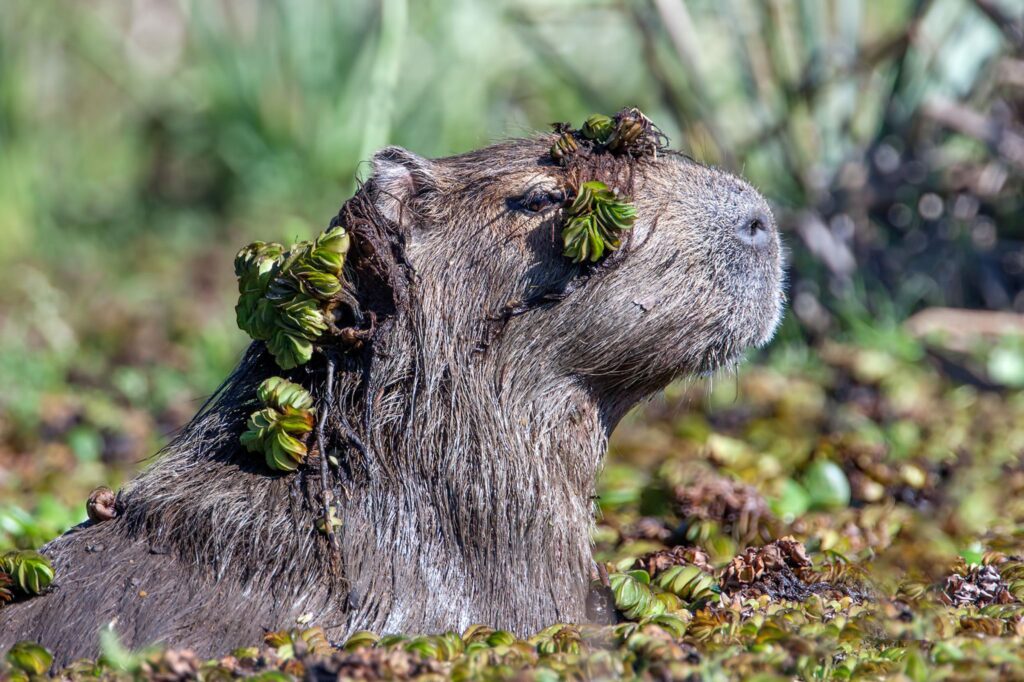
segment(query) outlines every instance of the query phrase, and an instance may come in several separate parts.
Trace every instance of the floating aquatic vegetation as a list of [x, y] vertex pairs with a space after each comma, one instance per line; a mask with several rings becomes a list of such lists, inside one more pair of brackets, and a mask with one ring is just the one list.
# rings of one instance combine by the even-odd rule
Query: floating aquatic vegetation
[[156, 652], [144, 657], [139, 666], [139, 675], [142, 679], [163, 680], [183, 680], [196, 679], [202, 664], [201, 660], [189, 649], [169, 649], [168, 650]]
[[746, 596], [762, 594], [775, 599], [792, 600], [803, 600], [813, 593], [828, 589], [827, 585], [813, 578], [812, 564], [803, 545], [791, 537], [785, 537], [762, 547], [748, 548], [729, 563], [722, 572], [721, 585], [724, 593]]
[[[234, 262], [239, 291], [236, 315], [238, 326], [256, 340], [265, 342], [267, 350], [283, 370], [292, 369], [309, 362], [322, 337], [330, 331], [352, 348], [363, 342], [360, 333], [338, 328], [335, 323], [335, 308], [344, 296], [343, 270], [351, 239], [345, 228], [339, 225], [325, 230], [313, 240], [295, 243], [287, 249], [276, 243], [254, 242], [239, 251]], [[318, 446], [324, 450], [323, 423], [314, 424], [311, 396], [304, 388], [278, 377], [271, 377], [260, 386], [259, 398], [265, 407], [249, 416], [241, 441], [249, 452], [262, 452], [268, 467], [277, 471], [292, 472], [302, 465], [307, 455], [307, 436], [316, 426]], [[323, 512], [316, 526], [327, 536], [332, 552], [332, 561], [337, 561], [339, 550], [335, 530], [340, 523], [336, 516], [330, 484], [330, 473], [325, 451], [321, 460], [320, 494]], [[331, 400], [334, 360], [327, 356], [327, 399]]]
[[380, 636], [370, 631], [360, 630], [352, 634], [344, 643], [342, 648], [348, 651], [353, 651], [360, 648], [369, 647], [373, 647], [379, 641]]
[[426, 635], [413, 638], [407, 641], [404, 645], [406, 651], [417, 653], [426, 658], [433, 658], [445, 662], [455, 660], [465, 650], [465, 643], [457, 633], [450, 632], [440, 635]]
[[658, 587], [679, 597], [688, 604], [710, 599], [717, 595], [717, 584], [714, 577], [694, 565], [688, 566], [673, 566], [662, 572], [655, 578], [654, 582]]
[[809, 494], [812, 508], [823, 509], [835, 509], [849, 506], [851, 495], [850, 485], [845, 473], [838, 465], [831, 461], [820, 459], [813, 462], [807, 469], [803, 477], [802, 484]]
[[0, 607], [2, 607], [4, 603], [8, 603], [12, 601], [14, 597], [13, 590], [13, 579], [4, 572], [0, 571]]
[[841, 441], [837, 446], [837, 453], [842, 459], [838, 462], [848, 478], [852, 501], [871, 503], [887, 498], [895, 499], [904, 504], [920, 508], [939, 502], [937, 488], [944, 463], [933, 463], [921, 458], [892, 460], [884, 447], [849, 446]]
[[702, 571], [709, 573], [713, 570], [707, 553], [698, 547], [688, 546], [676, 546], [670, 548], [649, 553], [637, 559], [634, 568], [641, 568], [647, 571], [650, 575], [654, 576], [672, 567], [679, 566], [693, 565]]
[[639, 519], [635, 522], [622, 529], [621, 533], [623, 538], [629, 540], [650, 540], [662, 542], [667, 541], [672, 535], [672, 530], [669, 525], [664, 520], [654, 517], [646, 516]]
[[240, 438], [240, 442], [248, 451], [263, 454], [268, 467], [275, 470], [288, 472], [295, 471], [305, 460], [307, 453], [305, 437], [314, 428], [313, 399], [309, 392], [299, 385], [279, 377], [271, 377], [262, 382], [258, 390], [258, 398], [264, 407], [251, 415], [247, 423], [247, 428]]
[[645, 571], [639, 569], [620, 573], [615, 573], [609, 576], [610, 585], [614, 598], [616, 607], [630, 620], [637, 620], [644, 617], [657, 615], [664, 612], [666, 608], [665, 603], [657, 598], [650, 586], [650, 575]]
[[579, 627], [575, 625], [558, 623], [542, 630], [528, 640], [532, 644], [537, 648], [538, 653], [545, 655], [558, 653], [577, 654], [581, 652], [583, 645], [582, 635]]
[[303, 656], [309, 653], [322, 656], [330, 654], [333, 650], [328, 641], [322, 627], [317, 626], [301, 630], [285, 630], [268, 633], [264, 638], [265, 644], [273, 650], [278, 658], [285, 661], [289, 660], [298, 655]]
[[425, 658], [417, 653], [399, 649], [391, 650], [363, 648], [352, 652], [337, 652], [317, 665], [315, 679], [362, 680], [409, 680], [413, 679], [434, 680], [444, 679], [445, 664], [433, 659]]
[[996, 566], [975, 564], [965, 565], [961, 563], [946, 579], [942, 587], [942, 596], [949, 603], [955, 606], [967, 605], [984, 606], [991, 604], [1006, 604], [1017, 600], [1009, 590]]
[[722, 476], [700, 476], [694, 481], [676, 486], [673, 491], [673, 500], [676, 512], [683, 521], [684, 536], [689, 541], [708, 540], [714, 532], [719, 530], [738, 542], [745, 544], [770, 538], [777, 525], [776, 521], [766, 501], [756, 488]]
[[[1019, 501], [1024, 479], [1018, 456], [1024, 437], [1024, 399], [929, 381], [916, 388], [927, 410], [895, 393], [885, 373], [899, 375], [899, 382], [916, 381], [891, 360], [861, 359], [856, 374], [835, 345], [821, 367], [812, 370], [761, 366], [739, 374], [740, 397], [711, 395], [714, 409], [705, 415], [702, 397], [676, 387], [665, 405], [651, 404], [644, 425], [626, 423], [616, 438], [613, 463], [602, 483], [596, 553], [617, 592], [616, 625], [555, 624], [527, 637], [477, 624], [461, 633], [417, 633], [401, 636], [355, 632], [338, 648], [291, 637], [197, 664], [199, 679], [440, 679], [905, 679], [1024, 679], [1024, 508]], [[789, 516], [778, 512], [779, 497], [795, 486], [806, 497], [813, 484], [805, 474], [819, 459], [835, 463], [851, 483], [849, 505], [804, 505]], [[157, 655], [140, 657], [150, 677], [166, 679], [196, 666], [184, 652], [162, 660]], [[115, 675], [108, 662], [78, 662], [59, 674], [73, 680]], [[0, 675], [26, 681], [29, 675], [0, 658]], [[911, 413], [919, 433], [893, 440]], [[866, 480], [881, 486], [865, 497]], [[15, 599], [26, 596], [12, 584], [7, 588]]]
[[255, 340], [265, 341], [268, 350], [282, 369], [290, 369], [306, 363], [311, 359], [315, 344], [332, 326], [332, 310], [342, 289], [343, 266], [350, 244], [350, 237], [342, 227], [334, 227], [322, 233], [312, 241], [298, 242], [286, 250], [281, 244], [255, 242], [238, 251], [234, 265], [239, 287], [239, 299], [236, 309], [237, 325]]
[[38, 644], [28, 641], [20, 641], [13, 645], [6, 655], [7, 662], [15, 668], [33, 677], [45, 675], [49, 670], [53, 662], [53, 655], [45, 648]]
[[562, 232], [564, 255], [577, 263], [588, 261], [595, 262], [607, 253], [621, 247], [621, 233], [631, 228], [637, 217], [635, 206], [627, 201], [619, 198], [604, 182], [590, 181], [582, 184], [575, 199], [568, 209], [568, 218]]
[[54, 572], [50, 560], [45, 556], [37, 552], [29, 550], [13, 550], [0, 555], [0, 573], [5, 574], [10, 578], [16, 591], [24, 596], [31, 596], [40, 594], [48, 588], [54, 579]]
[[505, 630], [497, 630], [489, 633], [484, 640], [488, 645], [493, 647], [498, 646], [510, 646], [518, 640], [513, 633]]
[[553, 160], [559, 163], [567, 160], [578, 151], [579, 147], [573, 132], [562, 132], [553, 145], [550, 152]]
[[568, 165], [574, 155], [581, 153], [587, 154], [607, 152], [618, 155], [627, 154], [634, 157], [649, 155], [654, 156], [665, 147], [667, 140], [663, 133], [636, 107], [623, 109], [613, 116], [594, 114], [588, 117], [579, 130], [573, 130], [569, 124], [556, 124], [555, 129], [560, 135], [551, 149], [551, 157], [557, 164]]
[[615, 129], [615, 122], [611, 117], [601, 114], [594, 114], [587, 119], [581, 129], [583, 136], [598, 143], [605, 144], [611, 136]]
[[[577, 195], [566, 211], [566, 220], [562, 230], [564, 255], [576, 263], [595, 262], [621, 246], [622, 233], [632, 227], [637, 217], [635, 207], [625, 195], [629, 188], [628, 181], [620, 188], [617, 183], [624, 175], [621, 162], [617, 167], [613, 159], [657, 154], [666, 141], [663, 134], [637, 108], [629, 108], [610, 116], [595, 114], [589, 117], [578, 131], [566, 123], [555, 124], [556, 138], [550, 149], [550, 157], [556, 163], [568, 169], [569, 182]], [[611, 188], [605, 181], [612, 182]]]
[[[650, 136], [652, 132], [656, 130], [650, 120], [637, 108], [630, 108], [616, 115], [612, 132], [603, 143], [613, 152], [631, 150], [643, 138]], [[656, 147], [657, 143], [652, 141], [648, 143]], [[648, 150], [642, 148], [635, 151], [643, 152]]]

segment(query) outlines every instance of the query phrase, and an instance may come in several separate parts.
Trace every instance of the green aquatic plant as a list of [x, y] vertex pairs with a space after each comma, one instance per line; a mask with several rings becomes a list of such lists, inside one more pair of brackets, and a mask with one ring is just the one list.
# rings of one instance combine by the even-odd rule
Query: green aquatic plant
[[655, 154], [663, 145], [665, 138], [644, 113], [634, 107], [624, 109], [613, 116], [594, 114], [588, 117], [579, 131], [579, 135], [595, 144], [599, 148], [616, 154], [629, 153], [635, 156], [640, 156], [648, 153]]
[[[664, 147], [665, 137], [638, 108], [627, 108], [612, 116], [594, 114], [587, 118], [582, 127], [576, 130], [566, 123], [555, 124], [554, 129], [558, 136], [550, 149], [550, 157], [557, 164], [573, 169], [573, 177], [615, 177], [615, 173], [608, 172], [609, 165], [615, 165], [609, 155], [637, 158], [649, 155], [656, 157], [658, 150]], [[621, 233], [633, 226], [637, 216], [635, 206], [626, 198], [620, 196], [621, 187], [610, 187], [598, 179], [580, 184], [575, 199], [568, 209], [566, 221], [562, 231], [564, 254], [576, 263], [595, 262], [621, 246]]]
[[849, 505], [851, 497], [850, 485], [845, 473], [838, 465], [828, 460], [820, 459], [812, 462], [805, 472], [802, 483], [809, 494], [812, 508], [821, 509], [840, 509]]
[[247, 423], [247, 428], [240, 438], [240, 442], [248, 451], [263, 454], [268, 467], [275, 470], [289, 472], [294, 471], [304, 462], [307, 455], [307, 446], [303, 438], [314, 428], [313, 399], [309, 392], [299, 385], [276, 376], [263, 381], [256, 392], [263, 408], [252, 414]]
[[281, 244], [258, 241], [250, 244], [239, 251], [235, 258], [234, 267], [239, 287], [239, 298], [236, 308], [236, 320], [239, 327], [255, 339], [265, 339], [272, 335], [275, 317], [273, 307], [265, 297], [272, 273], [285, 249]]
[[513, 633], [505, 630], [497, 630], [490, 633], [484, 640], [488, 645], [493, 647], [498, 646], [510, 646], [518, 640]]
[[54, 656], [45, 647], [30, 641], [19, 641], [13, 645], [6, 655], [7, 662], [15, 668], [31, 676], [42, 676], [48, 672], [53, 662]]
[[579, 146], [576, 141], [575, 135], [570, 131], [562, 133], [551, 147], [550, 153], [552, 160], [558, 163], [563, 163], [579, 150]]
[[614, 573], [609, 576], [610, 585], [616, 606], [627, 619], [635, 620], [664, 613], [666, 609], [665, 603], [657, 598], [650, 586], [650, 576], [645, 570], [634, 570], [621, 573]]
[[354, 651], [361, 648], [371, 648], [375, 646], [381, 637], [372, 631], [364, 630], [360, 630], [353, 633], [343, 644], [342, 648], [347, 651]]
[[320, 656], [329, 655], [333, 650], [328, 641], [322, 627], [317, 626], [302, 630], [296, 629], [271, 632], [265, 635], [264, 640], [265, 644], [272, 649], [281, 660], [289, 660], [299, 655], [307, 653]]
[[13, 585], [13, 579], [4, 572], [0, 572], [0, 606], [13, 600], [14, 596], [12, 589]]
[[582, 651], [582, 637], [579, 626], [570, 624], [558, 623], [545, 628], [529, 639], [530, 643], [536, 647], [538, 653], [545, 655], [563, 653], [577, 655]]
[[713, 576], [692, 565], [679, 565], [673, 566], [658, 574], [653, 582], [657, 587], [670, 593], [689, 603], [693, 603], [712, 598], [716, 593], [717, 585]]
[[[629, 108], [616, 115], [614, 127], [604, 142], [609, 150], [614, 152], [625, 151], [633, 148], [646, 137], [652, 134], [655, 130], [650, 120], [637, 108]], [[657, 149], [657, 143], [653, 142], [653, 148]]]
[[[267, 679], [296, 679], [313, 670], [333, 677], [384, 676], [397, 669], [426, 671], [436, 679], [684, 679], [705, 674], [709, 679], [754, 679], [775, 673], [803, 679], [968, 679], [997, 660], [999, 668], [991, 679], [1017, 679], [1024, 670], [1024, 553], [1023, 468], [1013, 450], [1001, 461], [950, 459], [943, 449], [935, 455], [953, 467], [945, 495], [925, 498], [901, 469], [911, 463], [933, 476], [924, 440], [921, 453], [897, 454], [873, 440], [851, 441], [847, 430], [861, 425], [825, 420], [832, 398], [811, 401], [801, 394], [812, 384], [786, 370], [768, 367], [741, 376], [744, 402], [767, 416], [752, 423], [716, 425], [695, 417], [657, 417], [679, 437], [632, 455], [624, 448], [602, 483], [603, 518], [596, 535], [596, 559], [609, 570], [618, 623], [613, 626], [555, 624], [526, 639], [485, 626], [468, 626], [462, 636], [425, 632], [380, 638], [371, 632], [353, 633], [343, 646], [316, 655], [301, 634], [232, 653], [232, 657], [201, 665], [198, 677], [213, 680], [263, 675]], [[815, 487], [816, 461], [839, 467], [855, 492], [867, 476], [883, 483], [885, 498], [871, 503], [854, 494], [851, 504], [802, 512], [777, 526], [762, 524], [765, 497], [777, 495], [787, 481]], [[973, 428], [977, 440], [994, 428], [1019, 444], [1024, 401], [945, 394], [936, 386], [930, 409], [917, 415], [945, 448], [949, 435], [936, 427], [951, 419]], [[981, 472], [1002, 487], [993, 502], [1004, 517], [982, 537], [960, 527], [960, 489]], [[117, 663], [109, 647], [103, 661], [57, 671], [65, 679], [84, 679], [123, 670], [163, 673], [164, 663]], [[260, 400], [274, 404], [313, 405], [300, 391], [279, 379], [261, 385]], [[0, 650], [0, 674], [28, 682], [30, 675], [5, 662]], [[744, 450], [720, 447], [711, 433], [750, 442]], [[853, 380], [835, 369], [814, 381], [846, 383]], [[937, 532], [936, 524], [956, 523], [957, 537]], [[923, 499], [941, 512], [938, 516], [914, 507]], [[715, 472], [710, 478], [700, 473], [709, 454]], [[727, 553], [715, 548], [722, 537], [732, 543]], [[824, 491], [834, 488], [834, 475], [826, 475]], [[9, 589], [15, 600], [24, 596], [12, 583]], [[888, 408], [869, 418], [886, 419]], [[742, 530], [764, 527], [769, 534]]]
[[645, 618], [640, 621], [640, 626], [653, 625], [665, 631], [671, 636], [676, 639], [680, 638], [685, 634], [689, 621], [689, 612], [682, 612], [678, 613], [665, 613], [659, 614]]
[[465, 644], [462, 638], [456, 632], [449, 632], [439, 635], [424, 635], [413, 638], [404, 643], [403, 647], [406, 651], [417, 653], [426, 658], [433, 658], [442, 661], [452, 661], [462, 654], [465, 648]]
[[580, 131], [587, 139], [600, 143], [606, 143], [616, 129], [616, 124], [613, 118], [602, 114], [592, 114], [584, 123]]
[[54, 571], [49, 558], [37, 552], [29, 550], [13, 550], [0, 555], [0, 574], [6, 574], [12, 581], [16, 591], [27, 596], [38, 595], [47, 589], [54, 579]]
[[635, 206], [627, 200], [621, 199], [601, 181], [590, 181], [582, 184], [575, 199], [568, 210], [569, 217], [562, 231], [564, 254], [576, 263], [587, 261], [595, 262], [607, 253], [621, 247], [621, 233], [633, 226], [637, 216]]
[[573, 129], [569, 123], [554, 123], [554, 130], [559, 136], [550, 149], [551, 160], [560, 165], [569, 166], [572, 158], [577, 155], [582, 159], [594, 158], [596, 154], [609, 153], [613, 155], [637, 158], [648, 156], [656, 158], [659, 151], [665, 148], [668, 139], [639, 108], [631, 107], [620, 111], [613, 116], [594, 114], [588, 117], [579, 129]]
[[344, 263], [351, 241], [345, 229], [339, 226], [325, 231], [313, 240], [299, 242], [286, 249], [278, 243], [253, 242], [239, 251], [235, 259], [234, 266], [239, 288], [239, 298], [236, 310], [237, 325], [255, 340], [264, 341], [268, 350], [282, 369], [291, 369], [306, 363], [311, 359], [315, 344], [330, 327], [329, 316], [337, 297], [343, 288], [342, 277]]

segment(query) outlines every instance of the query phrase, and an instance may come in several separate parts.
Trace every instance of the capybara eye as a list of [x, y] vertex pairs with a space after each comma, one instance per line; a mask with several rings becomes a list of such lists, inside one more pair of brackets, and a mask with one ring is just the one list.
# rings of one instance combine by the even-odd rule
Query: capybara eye
[[522, 197], [518, 203], [519, 207], [523, 210], [532, 213], [540, 212], [552, 206], [561, 205], [565, 200], [565, 192], [560, 189], [553, 189], [551, 190], [533, 191]]

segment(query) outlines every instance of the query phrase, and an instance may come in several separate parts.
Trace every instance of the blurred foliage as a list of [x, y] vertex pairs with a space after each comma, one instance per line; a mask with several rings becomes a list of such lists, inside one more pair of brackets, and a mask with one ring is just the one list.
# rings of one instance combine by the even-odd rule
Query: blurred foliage
[[[526, 668], [536, 677], [647, 675], [834, 677], [901, 675], [912, 680], [1021, 673], [1019, 568], [1022, 480], [1024, 340], [957, 314], [935, 325], [903, 324], [910, 313], [936, 305], [1024, 311], [1024, 0], [569, 0], [277, 2], [159, 0], [98, 0], [87, 3], [10, 3], [0, 18], [0, 415], [0, 548], [34, 548], [84, 518], [88, 490], [124, 481], [185, 421], [228, 372], [247, 339], [234, 325], [231, 259], [238, 246], [256, 239], [290, 242], [314, 236], [367, 172], [365, 159], [389, 142], [429, 156], [459, 152], [599, 111], [639, 105], [685, 153], [744, 174], [770, 198], [791, 253], [791, 312], [772, 351], [749, 371], [697, 387], [679, 386], [622, 424], [602, 481], [596, 552], [613, 569], [634, 570], [635, 557], [680, 546], [704, 551], [710, 564], [675, 581], [649, 573], [654, 597], [685, 622], [640, 620], [603, 634], [559, 629], [526, 643], [498, 633], [474, 633], [377, 642], [377, 648], [326, 654], [320, 664], [326, 674], [510, 676]], [[813, 565], [796, 576], [871, 590], [875, 599], [812, 595], [798, 601], [748, 593], [737, 603], [721, 600], [723, 575], [747, 577], [767, 560], [754, 548], [789, 534], [804, 544]], [[110, 632], [103, 664], [132, 674], [225, 673], [179, 652], [126, 653]], [[301, 676], [298, 663], [263, 648], [234, 653], [231, 675], [270, 669]], [[296, 653], [312, 645], [306, 629], [283, 637]], [[1005, 592], [1013, 601], [983, 605], [977, 595]]]

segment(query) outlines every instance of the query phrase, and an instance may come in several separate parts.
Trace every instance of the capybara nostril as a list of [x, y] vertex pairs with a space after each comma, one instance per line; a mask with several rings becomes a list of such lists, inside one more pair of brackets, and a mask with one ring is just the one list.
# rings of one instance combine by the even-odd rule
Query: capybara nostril
[[762, 210], [758, 209], [740, 219], [735, 227], [735, 234], [743, 242], [757, 249], [767, 248], [771, 242], [772, 226], [771, 217]]

